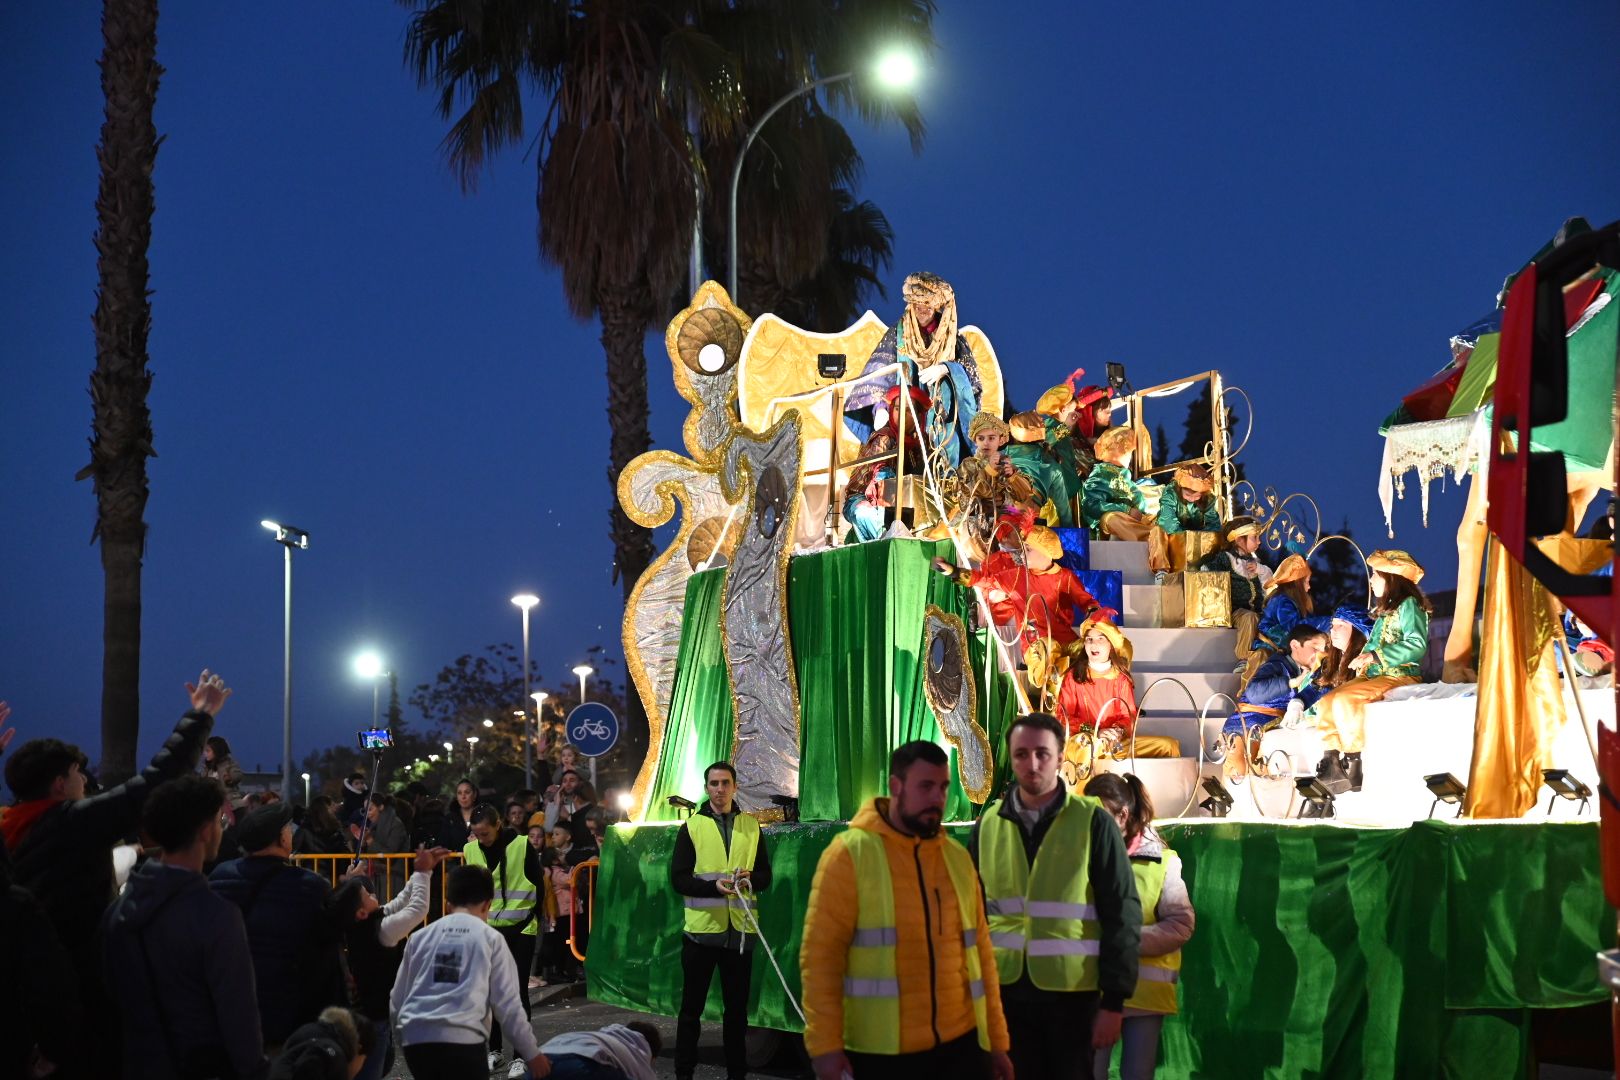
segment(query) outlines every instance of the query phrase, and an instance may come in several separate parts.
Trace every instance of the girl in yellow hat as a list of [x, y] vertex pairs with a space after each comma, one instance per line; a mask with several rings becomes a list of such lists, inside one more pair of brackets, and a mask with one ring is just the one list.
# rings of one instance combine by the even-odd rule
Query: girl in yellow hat
[[1404, 550], [1375, 550], [1367, 559], [1376, 615], [1364, 649], [1349, 665], [1357, 676], [1323, 697], [1314, 708], [1327, 750], [1316, 772], [1330, 792], [1360, 791], [1364, 775], [1361, 758], [1365, 735], [1365, 707], [1395, 688], [1420, 682], [1420, 665], [1428, 647], [1430, 604], [1418, 585], [1425, 570]]

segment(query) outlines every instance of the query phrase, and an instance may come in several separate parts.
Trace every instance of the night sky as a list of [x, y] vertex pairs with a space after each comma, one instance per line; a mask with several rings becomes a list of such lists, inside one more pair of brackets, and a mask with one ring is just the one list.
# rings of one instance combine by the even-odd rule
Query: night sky
[[[220, 723], [247, 768], [280, 760], [282, 554], [258, 521], [281, 518], [313, 534], [296, 564], [296, 755], [346, 739], [369, 718], [370, 692], [349, 667], [362, 645], [379, 648], [407, 691], [462, 653], [520, 636], [513, 592], [539, 592], [533, 638], [545, 685], [562, 685], [591, 644], [618, 650], [621, 589], [610, 581], [604, 363], [595, 328], [568, 316], [557, 275], [537, 259], [533, 160], [510, 152], [465, 196], [438, 155], [444, 126], [401, 63], [406, 12], [391, 2], [242, 5], [168, 1], [160, 10], [157, 207], [152, 248], [154, 431], [143, 644], [143, 760], [184, 708], [182, 683], [208, 665], [236, 689]], [[938, 55], [920, 92], [931, 132], [916, 158], [901, 131], [846, 121], [867, 161], [862, 195], [884, 208], [898, 235], [883, 318], [896, 318], [904, 273], [927, 267], [955, 283], [962, 318], [990, 334], [1020, 407], [1072, 369], [1122, 360], [1139, 387], [1216, 367], [1255, 398], [1259, 429], [1244, 456], [1251, 479], [1317, 497], [1333, 527], [1346, 514], [1364, 547], [1384, 542], [1376, 495], [1380, 418], [1447, 359], [1446, 338], [1489, 309], [1500, 281], [1574, 213], [1601, 224], [1620, 217], [1618, 7], [1606, 2], [1305, 5], [1139, 5], [1108, 13], [1074, 3], [940, 3]], [[72, 480], [88, 459], [92, 370], [99, 4], [5, 5], [0, 216], [0, 478], [0, 688], [23, 738], [49, 733], [79, 742], [97, 759], [102, 585], [91, 483]], [[1412, 497], [1396, 509], [1397, 540], [1432, 568], [1425, 586], [1449, 588], [1458, 495], [1437, 493], [1427, 531]], [[657, 334], [649, 339], [655, 445], [677, 449], [684, 414]]]

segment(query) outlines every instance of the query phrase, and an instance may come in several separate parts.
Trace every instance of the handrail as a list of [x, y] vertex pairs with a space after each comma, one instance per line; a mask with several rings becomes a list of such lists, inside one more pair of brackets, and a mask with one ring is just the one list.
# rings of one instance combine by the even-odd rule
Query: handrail
[[[596, 870], [600, 864], [599, 857], [592, 857], [575, 865], [570, 873], [570, 892], [573, 897], [578, 897], [578, 878], [581, 871], [587, 869], [591, 871], [587, 889], [586, 922], [587, 933], [591, 930], [594, 922], [594, 899], [596, 876]], [[570, 931], [567, 943], [572, 954], [581, 962], [586, 962], [586, 955], [580, 951], [576, 943], [577, 928], [570, 912]]]
[[[364, 866], [369, 863], [383, 863], [384, 874], [377, 896], [379, 903], [386, 904], [409, 879], [417, 856], [415, 852], [398, 853], [364, 853], [358, 859], [351, 853], [303, 853], [291, 855], [290, 861], [295, 865], [301, 865], [323, 875], [334, 888], [348, 876], [348, 868], [357, 865]], [[445, 911], [447, 874], [437, 874], [439, 885], [439, 912]], [[462, 852], [450, 852], [440, 863], [463, 859]], [[420, 925], [424, 926], [433, 919], [434, 906], [431, 904]], [[396, 864], [405, 864], [396, 888], [394, 868]], [[371, 872], [372, 882], [377, 883], [377, 876]]]

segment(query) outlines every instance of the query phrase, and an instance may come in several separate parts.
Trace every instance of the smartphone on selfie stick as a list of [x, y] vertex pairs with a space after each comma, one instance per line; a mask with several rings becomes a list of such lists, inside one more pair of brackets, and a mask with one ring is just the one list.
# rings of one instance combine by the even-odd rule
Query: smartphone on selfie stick
[[355, 857], [350, 867], [351, 871], [360, 864], [363, 852], [366, 835], [369, 829], [369, 810], [372, 795], [376, 794], [382, 754], [393, 746], [391, 731], [385, 727], [358, 731], [357, 738], [361, 749], [373, 754], [373, 770], [372, 783], [367, 792], [366, 800], [362, 807], [362, 819], [361, 830], [356, 849]]

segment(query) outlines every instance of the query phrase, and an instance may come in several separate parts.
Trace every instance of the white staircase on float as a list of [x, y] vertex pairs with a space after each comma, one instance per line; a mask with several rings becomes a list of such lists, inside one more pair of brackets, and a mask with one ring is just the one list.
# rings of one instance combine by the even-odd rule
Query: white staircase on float
[[[1100, 539], [1090, 545], [1090, 568], [1098, 570], [1117, 570], [1123, 574], [1123, 628], [1133, 647], [1132, 668], [1139, 709], [1138, 734], [1171, 736], [1180, 742], [1182, 757], [1167, 759], [1140, 758], [1116, 764], [1111, 771], [1133, 771], [1143, 782], [1160, 817], [1206, 815], [1195, 805], [1205, 797], [1199, 789], [1201, 775], [1219, 776], [1220, 769], [1206, 759], [1233, 705], [1226, 696], [1237, 694], [1238, 676], [1234, 673], [1236, 632], [1230, 628], [1209, 629], [1158, 626], [1158, 590], [1147, 564], [1147, 543]], [[1208, 721], [1199, 720], [1207, 705]]]

